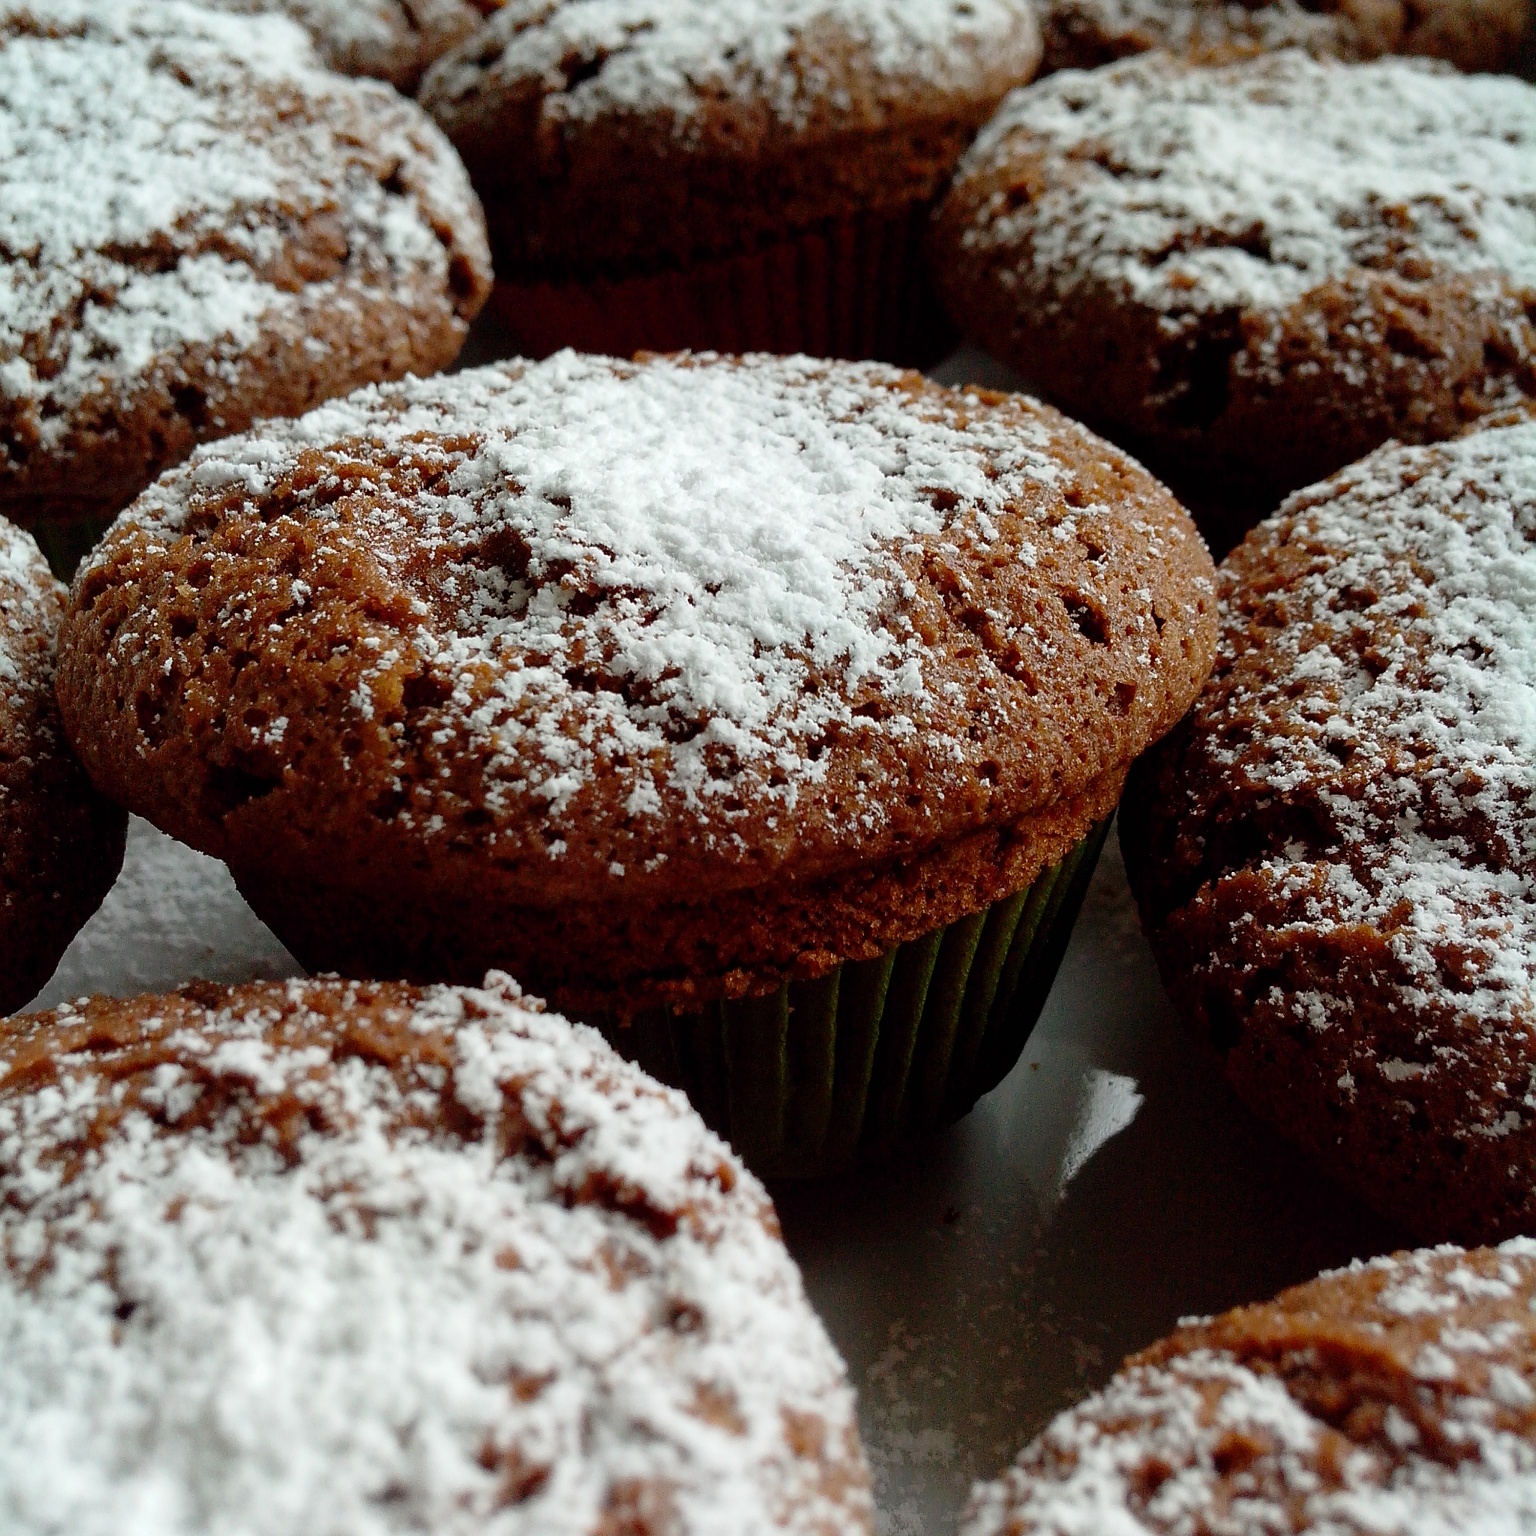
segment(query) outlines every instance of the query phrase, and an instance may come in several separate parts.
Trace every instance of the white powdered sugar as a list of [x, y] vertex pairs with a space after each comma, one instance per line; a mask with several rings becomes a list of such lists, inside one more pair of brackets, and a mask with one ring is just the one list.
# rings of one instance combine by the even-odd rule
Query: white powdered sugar
[[[532, 1010], [494, 976], [483, 989], [388, 995], [371, 1016], [419, 1065], [393, 1069], [346, 1031], [351, 982], [271, 984], [198, 1007], [177, 998], [129, 1098], [97, 1039], [46, 1079], [0, 1091], [0, 1526], [11, 1536], [472, 1536], [561, 1536], [648, 1529], [709, 1536], [868, 1531], [871, 1518], [844, 1369], [806, 1302], [765, 1193], [681, 1100], [614, 1056], [594, 1033]], [[0, 1081], [28, 1046], [0, 1045]], [[114, 1122], [99, 1140], [80, 1142], [105, 1114]]]
[[[1374, 1307], [1423, 1319], [1437, 1342], [1424, 1345], [1413, 1371], [1418, 1380], [1438, 1385], [1450, 1381], [1470, 1358], [1474, 1377], [1487, 1380], [1486, 1397], [1455, 1386], [1429, 1410], [1438, 1423], [1434, 1443], [1393, 1403], [1380, 1415], [1382, 1441], [1374, 1438], [1372, 1415], [1360, 1413], [1366, 1434], [1353, 1441], [1295, 1396], [1280, 1373], [1254, 1368], [1224, 1348], [1195, 1347], [1157, 1364], [1131, 1364], [1098, 1393], [1054, 1421], [1001, 1479], [976, 1487], [960, 1536], [1100, 1536], [1285, 1536], [1302, 1529], [1337, 1536], [1521, 1536], [1536, 1525], [1536, 1449], [1527, 1427], [1495, 1422], [1499, 1408], [1521, 1414], [1532, 1402], [1529, 1322], [1505, 1320], [1477, 1329], [1456, 1326], [1471, 1301], [1492, 1301], [1525, 1313], [1519, 1297], [1529, 1294], [1535, 1244], [1516, 1238], [1474, 1267], [1451, 1247], [1377, 1259], [1346, 1273], [1380, 1275], [1391, 1283], [1374, 1298]], [[1337, 1325], [1368, 1357], [1383, 1328], [1364, 1318]], [[1514, 1359], [1484, 1370], [1483, 1363], [1496, 1354]], [[1324, 1357], [1319, 1372], [1345, 1369]], [[1355, 1400], [1370, 1397], [1368, 1375]]]
[[[399, 138], [401, 163], [419, 158], [430, 141], [440, 146], [444, 205], [461, 205], [473, 225], [473, 199], [452, 155], [415, 111], [379, 86], [343, 82], [321, 69], [306, 36], [285, 18], [224, 15], [176, 0], [8, 0], [0, 6], [0, 410], [16, 413], [9, 437], [54, 445], [70, 431], [76, 412], [109, 409], [142, 386], [147, 371], [192, 346], [212, 349], [209, 368], [223, 378], [267, 327], [298, 322], [306, 283], [291, 268], [288, 230], [322, 219], [353, 244], [346, 281], [329, 280], [333, 306], [356, 309], [361, 294], [346, 283], [447, 285], [449, 252], [422, 211], [363, 171], [347, 141], [359, 104], [371, 104], [374, 132]], [[316, 106], [334, 97], [339, 108], [330, 123]]]
[[483, 30], [440, 64], [426, 84], [423, 97], [447, 102], [479, 87], [488, 68], [494, 78], [541, 80], [553, 97], [543, 109], [558, 118], [586, 120], [612, 115], [662, 113], [672, 116], [681, 134], [718, 99], [763, 100], [782, 122], [801, 123], [818, 103], [846, 112], [853, 108], [841, 75], [813, 58], [816, 44], [830, 40], [839, 51], [852, 49], [876, 82], [869, 99], [880, 101], [879, 83], [919, 83], [933, 91], [964, 90], [999, 51], [1016, 52], [1022, 35], [1034, 47], [1036, 32], [1025, 0], [554, 0], [510, 0]]
[[0, 517], [0, 683], [12, 696], [24, 690], [52, 690], [51, 651], [19, 653], [15, 641], [24, 635], [53, 634], [61, 611], [58, 588], [32, 536]]
[[308, 31], [322, 56], [333, 68], [387, 78], [405, 88], [412, 84], [424, 64], [480, 25], [483, 12], [494, 10], [497, 0], [336, 0], [201, 0], [217, 9], [245, 13], [280, 12], [294, 19]]
[[1063, 72], [1012, 94], [964, 160], [959, 177], [1044, 158], [1047, 188], [1018, 207], [1000, 191], [963, 237], [970, 250], [1007, 249], [1027, 236], [1030, 266], [1065, 299], [1086, 283], [1166, 314], [1205, 314], [1231, 309], [1277, 316], [1306, 292], [1364, 267], [1414, 280], [1445, 273], [1487, 275], [1536, 292], [1536, 87], [1509, 76], [1459, 74], [1440, 64], [1400, 59], [1350, 66], [1291, 51], [1222, 68], [1191, 68], [1159, 55], [1136, 58], [1094, 73]]
[[[381, 493], [358, 525], [372, 557], [392, 571], [433, 561], [432, 612], [381, 650], [354, 703], [370, 717], [372, 679], [398, 675], [407, 654], [456, 691], [447, 708], [487, 761], [495, 795], [531, 794], [558, 812], [600, 766], [630, 775], [629, 814], [657, 812], [662, 791], [696, 805], [733, 794], [743, 768], [787, 801], [826, 770], [811, 746], [832, 722], [854, 722], [861, 702], [885, 701], [857, 715], [859, 727], [905, 741], [919, 728], [930, 652], [915, 627], [891, 613], [907, 582], [897, 557], [918, 536], [997, 537], [991, 517], [1028, 508], [1061, 474], [1045, 419], [1022, 411], [1002, 417], [961, 394], [913, 393], [910, 378], [884, 366], [754, 357], [741, 366], [707, 358], [631, 365], [563, 353], [538, 366], [497, 367], [367, 392], [248, 436], [204, 448], [125, 515], [159, 540], [178, 537], [197, 498], [229, 491], [254, 508], [308, 447], [344, 444], [359, 459], [409, 448], [434, 462], [432, 442], [459, 441], [442, 455], [443, 495]], [[322, 531], [335, 518], [322, 495], [305, 496], [300, 516]]]
[[[1266, 640], [1268, 682], [1259, 706], [1284, 725], [1267, 735], [1263, 754], [1213, 741], [1210, 752], [1279, 800], [1315, 794], [1327, 814], [1332, 855], [1299, 846], [1267, 857], [1264, 869], [1277, 888], [1301, 895], [1306, 922], [1343, 929], [1359, 924], [1383, 936], [1405, 977], [1403, 1007], [1439, 998], [1467, 1019], [1532, 1026], [1536, 1013], [1536, 423], [1489, 430], [1440, 447], [1383, 449], [1323, 485], [1297, 494], [1280, 511], [1296, 525], [1286, 537], [1320, 551], [1294, 593], [1294, 619]], [[1425, 1062], [1378, 1064], [1389, 1082], [1454, 1068], [1454, 1043], [1443, 1040]], [[1349, 1001], [1308, 993], [1293, 1004], [1311, 1028], [1326, 1028], [1350, 1009]], [[1512, 1128], [1501, 1122], [1482, 1127], [1491, 1136]]]

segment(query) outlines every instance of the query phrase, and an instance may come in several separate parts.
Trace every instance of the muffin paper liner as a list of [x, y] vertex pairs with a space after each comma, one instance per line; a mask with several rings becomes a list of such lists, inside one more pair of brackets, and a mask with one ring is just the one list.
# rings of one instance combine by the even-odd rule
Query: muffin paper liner
[[563, 282], [498, 281], [492, 303], [518, 352], [540, 358], [564, 347], [627, 358], [639, 350], [801, 353], [824, 357], [875, 358], [914, 366], [933, 362], [958, 340], [926, 277], [924, 247], [930, 207], [925, 202], [836, 219], [783, 242], [683, 267], [619, 278]]
[[594, 1019], [611, 1043], [652, 1075], [684, 1091], [704, 1118], [762, 1178], [820, 1177], [881, 1161], [915, 1135], [961, 1118], [1011, 1071], [1044, 1007], [1109, 828], [1109, 817], [1024, 891], [867, 962], [850, 962], [815, 980], [790, 982], [768, 996], [720, 1002], [692, 1015], [652, 1009], [625, 1021]]
[[27, 525], [54, 574], [67, 584], [71, 581], [77, 567], [100, 541], [115, 520], [115, 514], [107, 516], [94, 515], [70, 519], [43, 519], [34, 524]]

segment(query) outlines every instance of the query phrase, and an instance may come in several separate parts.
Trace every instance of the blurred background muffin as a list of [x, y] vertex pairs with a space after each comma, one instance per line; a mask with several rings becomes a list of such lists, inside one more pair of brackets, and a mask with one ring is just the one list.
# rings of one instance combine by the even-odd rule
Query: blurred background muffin
[[348, 80], [320, 67], [306, 37], [286, 18], [232, 16], [177, 1], [6, 0], [0, 10], [0, 328], [0, 513], [36, 530], [55, 566], [66, 572], [107, 521], [197, 443], [245, 428], [256, 416], [295, 413], [367, 381], [436, 370], [454, 359], [490, 286], [481, 210], [448, 143], [418, 108], [381, 83]]
[[326, 65], [342, 73], [384, 79], [408, 94], [414, 91], [426, 69], [446, 51], [472, 34], [503, 0], [200, 0], [216, 8], [250, 14], [273, 12], [286, 14], [307, 30]]
[[1292, 490], [1332, 472], [1390, 438], [1433, 442], [1536, 395], [1536, 88], [1509, 76], [1456, 74], [1442, 64], [1403, 58], [1348, 65], [1293, 50], [1209, 69], [1152, 53], [1087, 73], [1065, 72], [1014, 93], [968, 154], [934, 226], [937, 279], [955, 317], [982, 346], [1016, 367], [1047, 396], [1146, 459], [1192, 506], [1220, 552]]
[[421, 98], [463, 155], [487, 208], [498, 274], [497, 307], [515, 350], [538, 357], [564, 345], [627, 357], [637, 349], [714, 348], [918, 361], [939, 356], [950, 335], [925, 280], [920, 244], [927, 206], [943, 188], [962, 150], [1008, 90], [1032, 77], [1040, 58], [1039, 34], [1029, 0], [514, 0], [439, 64], [423, 84]]

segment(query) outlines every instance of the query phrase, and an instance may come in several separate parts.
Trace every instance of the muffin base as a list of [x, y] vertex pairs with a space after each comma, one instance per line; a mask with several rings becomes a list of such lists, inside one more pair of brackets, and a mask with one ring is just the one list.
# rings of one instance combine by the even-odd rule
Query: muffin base
[[945, 316], [927, 279], [924, 248], [930, 205], [924, 202], [841, 217], [778, 243], [678, 268], [586, 281], [498, 280], [491, 305], [519, 354], [539, 358], [566, 347], [626, 358], [641, 350], [793, 353], [919, 365], [933, 362], [953, 346], [959, 335]]
[[868, 961], [847, 963], [814, 980], [788, 982], [767, 996], [717, 1002], [694, 1014], [651, 1009], [628, 1019], [589, 1017], [615, 1047], [661, 1081], [682, 1089], [703, 1117], [761, 1178], [806, 1178], [839, 1174], [886, 1159], [909, 1138], [961, 1118], [1013, 1069], [1045, 1005], [1113, 817], [1100, 822], [1062, 859], [1021, 892]]

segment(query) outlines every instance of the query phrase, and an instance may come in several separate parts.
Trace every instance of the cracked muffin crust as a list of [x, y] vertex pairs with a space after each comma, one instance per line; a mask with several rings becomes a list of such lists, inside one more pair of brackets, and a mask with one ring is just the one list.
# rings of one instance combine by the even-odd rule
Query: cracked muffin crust
[[203, 450], [143, 496], [78, 576], [64, 650], [61, 703], [97, 783], [183, 839], [224, 859], [292, 949], [311, 960], [459, 976], [495, 961], [568, 1007], [687, 1005], [754, 992], [869, 956], [1026, 886], [1113, 807], [1127, 763], [1182, 715], [1207, 672], [1215, 633], [1209, 558], [1182, 509], [1144, 470], [1071, 422], [1023, 397], [945, 389], [883, 365], [682, 356], [623, 363], [569, 354], [375, 390]]
[[1221, 567], [1222, 639], [1214, 677], [1186, 721], [1133, 774], [1120, 821], [1128, 873], [1167, 986], [1194, 1029], [1218, 1051], [1238, 1096], [1362, 1198], [1425, 1238], [1489, 1239], [1536, 1230], [1536, 500], [1536, 422], [1477, 432], [1448, 445], [1387, 449], [1290, 500]]
[[499, 6], [502, 0], [201, 0], [215, 8], [246, 13], [283, 12], [307, 30], [326, 65], [343, 73], [384, 79], [406, 93], [413, 92], [431, 63], [472, 34]]
[[501, 1536], [852, 1536], [873, 1531], [869, 1485], [846, 1371], [807, 1301], [767, 1194], [677, 1096], [616, 1057], [596, 1034], [528, 1003], [503, 976], [474, 989], [428, 989], [327, 980], [188, 987], [170, 996], [91, 1000], [5, 1024], [0, 1039], [0, 1515], [12, 1536], [104, 1536], [130, 1528], [183, 1536], [219, 1529]]
[[286, 19], [230, 17], [179, 1], [9, 0], [0, 12], [0, 270], [0, 510], [21, 522], [109, 517], [198, 442], [243, 429], [259, 415], [297, 413], [368, 381], [441, 368], [455, 357], [491, 282], [481, 215], [460, 164], [422, 112], [381, 83], [349, 81], [320, 68], [305, 37]]
[[0, 519], [0, 1013], [25, 1005], [48, 980], [68, 944], [105, 897], [122, 865], [127, 817], [95, 791], [67, 745], [54, 694], [57, 633], [66, 597], [29, 536]]
[[1531, 26], [1530, 0], [1344, 0], [1080, 0], [1049, 0], [1040, 8], [1043, 43], [1042, 75], [1066, 68], [1095, 69], [1125, 56], [1160, 49], [1201, 64], [1217, 64], [1293, 46], [1327, 57], [1361, 61], [1392, 53], [1437, 57], [1471, 72], [1510, 69]]
[[1536, 393], [1536, 87], [1507, 76], [1459, 76], [1442, 65], [1401, 58], [1351, 66], [1290, 51], [1211, 70], [1152, 54], [1087, 74], [1063, 73], [1012, 95], [968, 155], [936, 220], [938, 283], [958, 322], [1068, 410], [1124, 441], [1195, 497], [1211, 493], [1266, 514], [1284, 492], [1332, 472], [1388, 439], [1432, 442]]
[[1032, 77], [1039, 60], [1039, 32], [1029, 0], [512, 0], [474, 37], [442, 60], [422, 83], [421, 98], [462, 154], [486, 206], [498, 276], [498, 307], [534, 356], [568, 345], [626, 356], [641, 348], [793, 352], [917, 361], [928, 329], [944, 328], [921, 265], [924, 218], [966, 145], [1008, 90]]
[[975, 1490], [960, 1536], [1067, 1536], [1089, 1530], [1144, 1533], [1148, 1536], [1452, 1536], [1460, 1531], [1515, 1536], [1536, 1522], [1536, 1243], [1516, 1238], [1502, 1246], [1466, 1252], [1450, 1246], [1395, 1254], [1320, 1276], [1267, 1302], [1184, 1324], [1172, 1336], [1131, 1357], [1105, 1388], [1054, 1421], [1002, 1478]]

